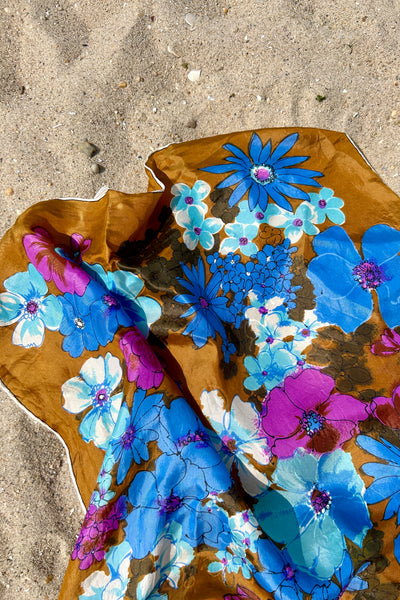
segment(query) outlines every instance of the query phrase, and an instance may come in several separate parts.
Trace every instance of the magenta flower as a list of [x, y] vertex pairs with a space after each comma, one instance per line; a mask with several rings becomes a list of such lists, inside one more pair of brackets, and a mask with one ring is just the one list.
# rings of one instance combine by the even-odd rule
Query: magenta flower
[[114, 504], [107, 504], [98, 508], [95, 504], [90, 504], [87, 512], [78, 538], [72, 554], [73, 561], [77, 558], [80, 562], [79, 569], [84, 570], [88, 569], [94, 561], [99, 561], [103, 560], [105, 554], [106, 544], [113, 532], [119, 528], [120, 521], [124, 519], [126, 515], [126, 500], [123, 495]]
[[315, 369], [306, 369], [296, 376], [289, 376], [285, 379], [284, 388], [275, 387], [268, 395], [264, 402], [262, 418], [262, 426], [268, 438], [268, 442], [273, 454], [279, 457], [291, 457], [298, 447], [319, 453], [330, 452], [338, 448], [346, 441], [350, 439], [358, 429], [358, 422], [367, 419], [368, 415], [365, 404], [351, 396], [332, 392], [335, 385], [334, 379], [327, 375]]
[[91, 243], [90, 239], [84, 239], [82, 235], [75, 233], [70, 237], [69, 246], [65, 245], [56, 246], [55, 242], [47, 230], [41, 227], [35, 227], [34, 233], [25, 235], [23, 239], [24, 248], [30, 261], [42, 275], [46, 281], [53, 280], [58, 289], [63, 293], [68, 292], [83, 295], [90, 280], [89, 276], [80, 266], [82, 260], [80, 255], [89, 248]]
[[400, 335], [393, 329], [386, 328], [382, 334], [379, 340], [372, 344], [371, 349], [371, 353], [381, 356], [389, 356], [398, 353], [400, 350]]
[[385, 425], [394, 429], [400, 430], [400, 386], [398, 386], [393, 390], [392, 398], [382, 397], [377, 397], [373, 399], [369, 406], [370, 413]]
[[136, 327], [132, 327], [120, 340], [120, 347], [123, 353], [127, 367], [127, 377], [130, 382], [136, 381], [138, 387], [145, 390], [159, 387], [163, 379], [164, 375], [161, 364], [148, 343], [141, 333]]

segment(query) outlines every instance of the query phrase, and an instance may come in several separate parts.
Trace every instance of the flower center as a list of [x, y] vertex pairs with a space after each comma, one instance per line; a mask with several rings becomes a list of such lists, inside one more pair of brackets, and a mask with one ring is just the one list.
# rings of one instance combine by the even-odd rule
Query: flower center
[[103, 388], [99, 390], [98, 390], [95, 397], [94, 401], [94, 405], [97, 407], [103, 407], [108, 401], [108, 396], [107, 391]]
[[320, 490], [318, 488], [314, 488], [310, 494], [310, 499], [311, 505], [314, 510], [315, 514], [318, 515], [322, 514], [330, 508], [332, 501], [331, 497], [328, 491]]
[[268, 313], [268, 309], [265, 307], [260, 307], [258, 310], [260, 314], [264, 314], [263, 315]]
[[228, 437], [230, 436], [223, 436], [222, 439], [223, 444], [222, 449], [222, 451], [226, 454], [233, 454], [237, 451], [236, 444], [236, 440], [233, 438]]
[[301, 227], [303, 225], [303, 221], [299, 218], [297, 218], [293, 220], [293, 225], [297, 227]]
[[285, 578], [285, 580], [289, 580], [293, 579], [294, 575], [294, 571], [292, 567], [289, 565], [285, 565], [282, 572]]
[[319, 200], [318, 204], [320, 208], [324, 208], [328, 205], [327, 204], [326, 200], [322, 199], [320, 200]]
[[78, 329], [84, 329], [85, 325], [85, 322], [79, 317], [78, 317], [74, 319], [74, 323]]
[[184, 202], [188, 205], [192, 205], [194, 201], [193, 197], [189, 196], [186, 196]]
[[248, 238], [244, 236], [239, 239], [239, 245], [242, 246], [247, 245], [248, 243]]
[[262, 221], [264, 217], [264, 213], [260, 212], [257, 212], [255, 216], [257, 220]]
[[250, 176], [255, 182], [264, 186], [274, 181], [275, 177], [275, 173], [273, 167], [269, 165], [262, 164], [260, 165], [254, 165], [250, 170]]
[[196, 430], [194, 433], [188, 432], [187, 435], [178, 438], [177, 444], [180, 448], [188, 445], [194, 442], [201, 442], [197, 443], [196, 447], [202, 447], [207, 446], [208, 436], [206, 432], [202, 430]]
[[112, 295], [108, 294], [107, 294], [103, 296], [103, 302], [109, 306], [110, 307], [116, 307], [118, 306], [118, 302]]
[[271, 344], [274, 342], [274, 338], [272, 336], [268, 336], [266, 339], [266, 343]]
[[386, 279], [384, 275], [383, 271], [376, 263], [373, 259], [362, 261], [360, 264], [353, 268], [352, 273], [354, 280], [358, 282], [364, 290], [371, 290], [375, 289], [381, 285]]
[[308, 337], [310, 336], [310, 332], [309, 329], [305, 328], [301, 331], [301, 333], [304, 337]]
[[205, 298], [201, 297], [200, 300], [200, 304], [202, 308], [206, 308], [210, 305], [209, 304]]
[[171, 494], [169, 497], [159, 500], [160, 512], [162, 514], [175, 512], [177, 510], [182, 506], [183, 500], [178, 496]]
[[268, 372], [266, 370], [262, 371], [262, 373], [263, 377], [267, 377], [268, 376]]
[[195, 234], [199, 236], [200, 235], [202, 230], [200, 230], [202, 229], [198, 227], [194, 227], [194, 230]]
[[326, 420], [323, 416], [311, 410], [312, 411], [303, 412], [302, 418], [300, 422], [302, 429], [306, 432], [309, 437], [312, 437], [322, 429], [324, 428], [324, 424]]
[[29, 315], [30, 316], [34, 316], [37, 312], [39, 307], [38, 303], [32, 300], [30, 300], [26, 305], [26, 310]]

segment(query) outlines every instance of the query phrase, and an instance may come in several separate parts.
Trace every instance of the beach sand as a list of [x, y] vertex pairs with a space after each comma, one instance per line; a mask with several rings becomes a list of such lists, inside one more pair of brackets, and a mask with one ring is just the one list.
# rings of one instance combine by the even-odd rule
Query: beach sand
[[[88, 0], [1, 0], [0, 9], [0, 230], [3, 234], [21, 212], [39, 200], [63, 197], [91, 198], [102, 185], [126, 192], [146, 191], [145, 159], [153, 150], [171, 143], [237, 130], [286, 126], [326, 128], [348, 133], [386, 184], [396, 192], [400, 192], [400, 95], [399, 0], [252, 0], [160, 0], [154, 1]], [[55, 600], [84, 514], [70, 475], [67, 455], [60, 441], [49, 430], [35, 423], [3, 391], [0, 395], [0, 598], [4, 600]], [[91, 159], [77, 147], [85, 138], [99, 150]], [[201, 71], [197, 82], [187, 78], [191, 71]]]

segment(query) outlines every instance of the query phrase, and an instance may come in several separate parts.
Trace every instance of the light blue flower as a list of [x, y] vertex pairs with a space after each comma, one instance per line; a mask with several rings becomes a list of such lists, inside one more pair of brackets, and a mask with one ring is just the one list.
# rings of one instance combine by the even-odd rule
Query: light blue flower
[[206, 214], [208, 207], [203, 201], [210, 193], [211, 189], [208, 183], [201, 180], [195, 182], [192, 188], [182, 182], [174, 185], [171, 190], [173, 197], [170, 204], [171, 208], [174, 212], [187, 210], [189, 206], [197, 206]]
[[337, 225], [342, 225], [345, 221], [345, 214], [340, 210], [344, 204], [343, 200], [334, 196], [333, 190], [326, 188], [322, 188], [319, 193], [309, 193], [310, 202], [314, 208], [317, 215], [316, 224], [321, 224], [325, 222], [326, 218]]
[[327, 326], [329, 324], [320, 322], [314, 310], [305, 310], [302, 322], [294, 322], [296, 329], [293, 340], [293, 346], [295, 354], [302, 353], [305, 348], [311, 344], [312, 340], [316, 338], [320, 329]]
[[351, 455], [340, 449], [319, 457], [299, 448], [292, 458], [279, 460], [272, 477], [273, 482], [279, 486], [279, 491], [271, 488], [258, 497], [258, 502], [254, 508], [256, 518], [267, 535], [276, 542], [284, 545], [293, 563], [301, 569], [322, 580], [329, 580], [335, 571], [344, 561], [346, 554], [346, 537], [360, 547], [367, 532], [372, 526], [364, 496], [364, 483], [356, 471], [352, 462]]
[[119, 385], [122, 377], [122, 370], [118, 358], [108, 352], [105, 357], [90, 358], [83, 364], [79, 376], [71, 378], [62, 385], [63, 408], [72, 414], [78, 414], [91, 407], [81, 422], [79, 430], [85, 442], [92, 441], [98, 447], [102, 449], [106, 448], [116, 423], [121, 404], [123, 393], [112, 394]]
[[209, 250], [214, 246], [214, 239], [213, 235], [221, 230], [224, 224], [222, 220], [218, 218], [204, 218], [204, 212], [197, 206], [190, 206], [187, 211], [180, 211], [175, 212], [175, 218], [178, 225], [185, 228], [183, 235], [183, 240], [186, 246], [189, 250], [193, 250], [199, 242], [204, 249]]
[[79, 600], [123, 600], [130, 580], [129, 570], [132, 553], [131, 547], [127, 541], [124, 541], [117, 546], [111, 548], [105, 555], [105, 559], [109, 570], [109, 574], [99, 570], [92, 573], [82, 582], [82, 586], [84, 593], [79, 596]]
[[244, 365], [250, 375], [244, 380], [244, 386], [249, 390], [257, 390], [264, 385], [265, 389], [269, 391], [278, 385], [284, 380], [285, 376], [297, 369], [299, 357], [294, 354], [290, 349], [289, 345], [280, 342], [271, 346], [267, 345], [258, 353], [257, 357], [249, 356], [245, 357], [244, 361]]
[[53, 295], [45, 296], [48, 290], [45, 280], [32, 264], [29, 264], [27, 272], [17, 273], [4, 281], [4, 286], [7, 291], [0, 294], [0, 326], [6, 326], [17, 323], [12, 336], [12, 343], [26, 348], [42, 346], [44, 338], [45, 328], [54, 331], [58, 330], [62, 319], [62, 309], [57, 298]]
[[316, 297], [316, 314], [322, 320], [339, 326], [346, 333], [350, 333], [370, 318], [373, 308], [373, 300], [372, 293], [377, 293], [381, 315], [389, 327], [393, 328], [400, 324], [400, 231], [387, 225], [375, 225], [367, 230], [363, 237], [361, 246], [363, 258], [359, 254], [349, 236], [341, 227], [333, 226], [316, 236], [313, 245], [317, 256], [310, 261], [307, 274], [313, 284]]
[[268, 211], [254, 210], [250, 210], [248, 201], [241, 201], [238, 206], [239, 208], [239, 214], [236, 216], [235, 221], [236, 223], [256, 225], [258, 227], [262, 223], [267, 223], [267, 219]]
[[322, 176], [322, 173], [302, 168], [293, 167], [308, 160], [308, 156], [285, 156], [292, 149], [298, 138], [298, 133], [294, 133], [286, 137], [278, 144], [273, 152], [270, 140], [264, 146], [258, 134], [254, 133], [249, 141], [248, 156], [238, 147], [232, 144], [222, 146], [232, 154], [224, 159], [228, 164], [215, 165], [201, 169], [208, 172], [219, 174], [233, 172], [228, 177], [218, 184], [216, 188], [236, 187], [229, 199], [230, 206], [235, 205], [248, 191], [249, 207], [253, 211], [258, 205], [261, 211], [265, 211], [270, 197], [278, 205], [287, 210], [293, 210], [286, 197], [304, 200], [308, 200], [308, 195], [296, 186], [303, 185], [317, 187], [322, 187], [313, 178]]
[[295, 243], [302, 237], [303, 233], [310, 235], [316, 235], [320, 230], [315, 226], [316, 218], [316, 213], [310, 202], [302, 202], [294, 214], [275, 205], [271, 205], [268, 209], [267, 214], [268, 223], [273, 227], [280, 228], [284, 228], [284, 232], [285, 238], [290, 240], [291, 243]]
[[115, 463], [114, 459], [108, 448], [97, 481], [97, 489], [93, 493], [91, 500], [91, 504], [95, 505], [98, 508], [106, 505], [115, 496], [115, 492], [109, 489], [112, 481], [111, 471]]
[[[295, 322], [291, 321], [285, 312], [281, 310], [270, 311], [261, 313], [253, 308], [246, 311], [246, 316], [249, 320], [250, 327], [257, 337], [256, 342], [260, 349], [268, 345], [276, 344], [289, 337], [294, 337], [297, 332], [297, 328]], [[260, 318], [256, 319], [257, 315]]]
[[220, 252], [223, 256], [230, 252], [234, 252], [239, 249], [241, 253], [246, 256], [250, 256], [254, 254], [259, 250], [256, 245], [252, 240], [258, 235], [258, 225], [234, 223], [225, 225], [225, 231], [229, 237], [225, 238], [220, 245]]
[[155, 547], [151, 553], [158, 558], [154, 561], [154, 571], [146, 575], [139, 583], [137, 587], [136, 594], [137, 600], [157, 600], [168, 599], [167, 595], [159, 594], [158, 591], [162, 584], [167, 581], [171, 588], [177, 589], [182, 569], [191, 563], [194, 557], [194, 552], [191, 546], [187, 542], [182, 539], [182, 526], [176, 522], [172, 521], [166, 525], [157, 538]]

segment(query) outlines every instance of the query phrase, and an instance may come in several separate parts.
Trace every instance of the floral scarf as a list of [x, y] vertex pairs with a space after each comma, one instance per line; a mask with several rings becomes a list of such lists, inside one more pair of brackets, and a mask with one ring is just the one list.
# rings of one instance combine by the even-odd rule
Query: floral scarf
[[87, 510], [61, 590], [61, 600], [262, 600], [394, 599], [400, 597], [400, 353], [400, 199], [384, 185], [344, 134], [312, 129], [277, 129], [238, 133], [169, 146], [148, 158], [149, 191], [132, 195], [104, 189], [93, 201], [59, 200], [37, 203], [22, 215], [0, 244], [0, 375], [4, 384], [25, 407], [61, 435], [67, 445], [78, 488]]

